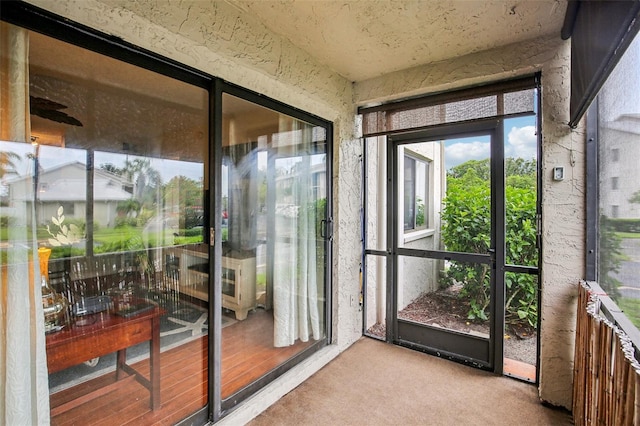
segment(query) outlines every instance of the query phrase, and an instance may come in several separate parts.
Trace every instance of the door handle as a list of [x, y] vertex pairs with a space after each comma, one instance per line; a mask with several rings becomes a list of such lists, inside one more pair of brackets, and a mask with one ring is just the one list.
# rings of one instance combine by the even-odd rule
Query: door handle
[[331, 219], [327, 220], [323, 219], [320, 222], [320, 234], [321, 238], [326, 239], [330, 239], [332, 234], [330, 227], [331, 225]]

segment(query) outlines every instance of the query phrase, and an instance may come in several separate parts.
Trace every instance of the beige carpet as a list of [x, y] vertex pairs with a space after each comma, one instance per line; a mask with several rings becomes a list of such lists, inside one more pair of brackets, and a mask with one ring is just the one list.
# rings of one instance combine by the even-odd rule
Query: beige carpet
[[548, 408], [540, 404], [535, 386], [479, 370], [432, 356], [367, 338], [362, 338], [329, 364], [252, 421], [250, 425], [463, 425], [571, 425], [573, 420], [567, 411]]

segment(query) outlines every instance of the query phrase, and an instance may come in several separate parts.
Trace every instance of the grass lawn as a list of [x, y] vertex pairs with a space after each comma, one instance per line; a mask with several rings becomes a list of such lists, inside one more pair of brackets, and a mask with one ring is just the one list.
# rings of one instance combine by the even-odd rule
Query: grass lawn
[[620, 238], [627, 239], [640, 239], [640, 233], [620, 232], [616, 232], [616, 236], [617, 234]]
[[640, 299], [629, 298], [625, 297], [620, 297], [616, 302], [620, 308], [629, 319], [636, 327], [640, 329]]

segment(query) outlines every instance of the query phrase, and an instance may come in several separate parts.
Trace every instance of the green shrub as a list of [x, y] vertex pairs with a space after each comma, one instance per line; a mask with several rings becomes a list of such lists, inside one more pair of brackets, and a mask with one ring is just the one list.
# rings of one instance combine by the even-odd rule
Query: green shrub
[[114, 224], [114, 228], [135, 227], [133, 228], [137, 227], [138, 223], [138, 222], [137, 218], [131, 217], [117, 217], [115, 220]]
[[618, 288], [622, 283], [613, 276], [618, 273], [622, 261], [626, 259], [622, 247], [622, 237], [616, 232], [617, 224], [621, 222], [617, 219], [612, 219], [603, 215], [600, 217], [599, 236], [598, 277], [598, 282], [603, 289], [613, 298], [617, 300], [619, 296]]
[[186, 237], [201, 236], [203, 235], [203, 230], [200, 226], [199, 228], [195, 228], [187, 229], [183, 230], [180, 234]]
[[0, 227], [5, 228], [9, 227], [12, 223], [14, 221], [13, 217], [6, 215], [0, 215]]
[[[459, 168], [465, 173], [447, 177], [447, 192], [442, 213], [443, 225], [442, 239], [447, 251], [488, 254], [491, 242], [491, 209], [490, 186], [483, 169], [479, 169], [476, 161], [471, 167]], [[521, 184], [529, 178], [514, 179], [518, 186], [506, 186], [506, 264], [537, 266], [536, 227], [536, 194], [535, 185], [524, 189]], [[490, 299], [490, 265], [486, 264], [451, 262], [446, 274], [447, 284], [459, 283], [463, 285], [460, 295], [469, 305], [468, 318], [474, 320], [486, 320]], [[507, 322], [522, 323], [533, 325], [537, 324], [537, 283], [535, 275], [519, 274], [506, 274], [505, 280], [506, 292], [505, 314]]]

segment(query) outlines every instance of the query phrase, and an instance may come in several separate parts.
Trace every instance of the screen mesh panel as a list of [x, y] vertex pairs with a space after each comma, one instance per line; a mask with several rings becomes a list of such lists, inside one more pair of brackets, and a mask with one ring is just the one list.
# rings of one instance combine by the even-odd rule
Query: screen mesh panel
[[534, 78], [528, 78], [502, 84], [418, 98], [386, 104], [374, 107], [360, 109], [362, 120], [363, 136], [372, 136], [422, 128], [438, 125], [511, 115], [525, 115], [534, 113], [534, 107], [536, 83]]

